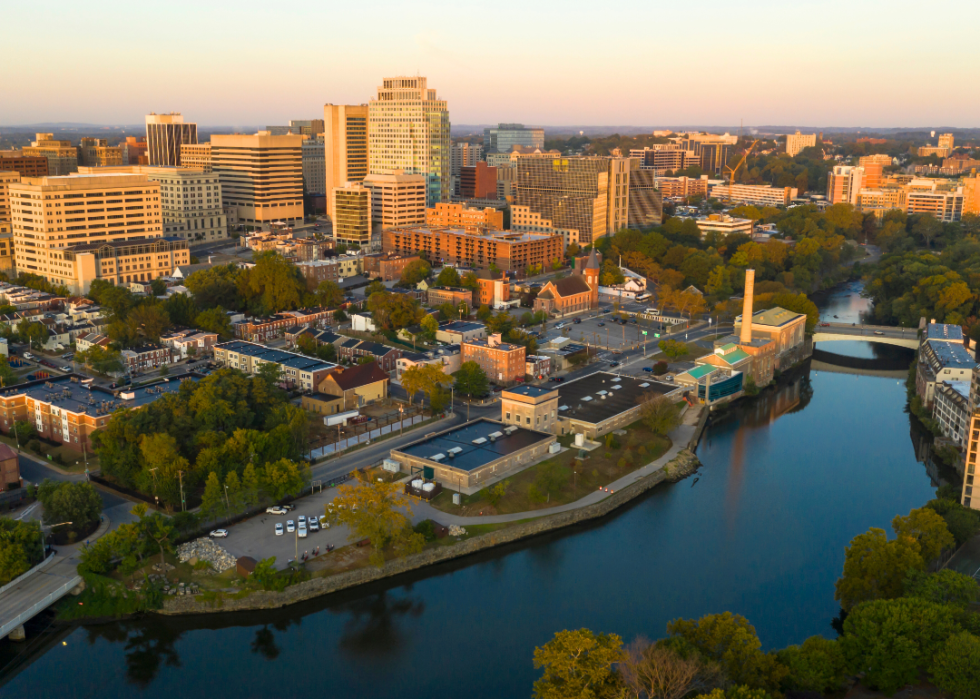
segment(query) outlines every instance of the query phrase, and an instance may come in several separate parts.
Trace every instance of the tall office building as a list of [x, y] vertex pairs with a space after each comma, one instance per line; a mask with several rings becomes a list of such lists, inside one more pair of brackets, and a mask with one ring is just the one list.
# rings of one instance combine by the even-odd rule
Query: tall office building
[[34, 141], [31, 146], [22, 148], [22, 155], [27, 156], [38, 156], [45, 157], [48, 162], [47, 170], [49, 176], [57, 176], [66, 175], [77, 171], [78, 161], [77, 149], [67, 140], [55, 140], [52, 133], [37, 133]]
[[426, 177], [419, 174], [405, 174], [398, 172], [389, 174], [371, 174], [363, 179], [363, 185], [371, 190], [371, 202], [373, 231], [375, 238], [380, 237], [382, 231], [388, 228], [424, 224], [426, 213]]
[[427, 202], [431, 207], [437, 202], [450, 199], [450, 123], [447, 103], [437, 98], [436, 90], [427, 88], [427, 79], [423, 77], [395, 77], [384, 79], [375, 99], [370, 101], [368, 130], [369, 144], [369, 173], [382, 174], [400, 171], [406, 174], [420, 174], [425, 176]]
[[211, 155], [211, 145], [208, 141], [207, 143], [189, 144], [182, 144], [180, 150], [181, 167], [188, 167], [201, 169], [209, 174], [212, 170]]
[[656, 175], [653, 171], [639, 168], [639, 162], [631, 157], [630, 162], [631, 167], [628, 184], [628, 227], [632, 229], [644, 230], [661, 225], [663, 217], [662, 197], [657, 185]]
[[147, 145], [145, 137], [126, 137], [125, 141], [119, 144], [123, 165], [144, 165], [148, 164], [147, 151]]
[[255, 134], [211, 135], [211, 156], [212, 172], [218, 175], [222, 190], [223, 204], [234, 209], [234, 218], [237, 222], [259, 227], [275, 222], [290, 224], [301, 223], [304, 217], [303, 194], [302, 144], [306, 137], [298, 135], [275, 136], [263, 130]]
[[327, 203], [327, 216], [333, 221], [333, 197], [329, 194], [337, 187], [341, 187], [350, 182], [361, 182], [368, 173], [368, 105], [339, 105], [327, 104], [324, 108], [324, 125], [323, 130], [325, 173], [324, 191], [328, 194]]
[[335, 216], [333, 222], [333, 237], [336, 242], [356, 246], [367, 246], [371, 243], [372, 231], [371, 189], [360, 183], [347, 183], [343, 186], [334, 188], [331, 194]]
[[630, 159], [592, 156], [559, 158], [541, 155], [516, 159], [515, 204], [528, 207], [532, 211], [551, 221], [556, 228], [578, 230], [582, 244], [589, 244], [601, 237], [628, 226]]
[[[124, 282], [140, 280], [147, 281], [172, 271], [171, 262], [158, 259], [156, 239], [163, 239], [160, 203], [160, 185], [141, 174], [111, 173], [107, 174], [28, 178], [9, 186], [15, 248], [16, 265], [19, 271], [36, 274], [55, 284], [64, 284], [75, 293], [86, 293], [92, 279], [109, 277]], [[112, 250], [117, 241], [140, 250], [120, 260], [118, 266], [101, 252], [103, 245]], [[82, 247], [91, 253], [82, 259], [74, 251]]]
[[324, 141], [320, 138], [309, 138], [303, 142], [302, 149], [303, 180], [304, 194], [310, 195], [317, 194], [322, 195], [327, 193], [325, 186], [325, 160]]
[[947, 148], [951, 153], [954, 148], [954, 137], [952, 133], [947, 133], [939, 135], [937, 144], [939, 148]]
[[527, 128], [520, 124], [506, 124], [502, 123], [495, 127], [484, 128], [484, 150], [488, 153], [510, 153], [515, 145], [533, 149], [544, 149], [545, 136], [543, 128]]
[[787, 134], [786, 141], [786, 152], [789, 156], [794, 157], [804, 149], [808, 147], [816, 147], [817, 134], [802, 134], [797, 130], [795, 134]]
[[83, 137], [77, 150], [79, 166], [96, 167], [118, 166], [123, 164], [122, 152], [120, 147], [109, 147], [106, 139]]
[[863, 167], [849, 166], [835, 166], [832, 171], [828, 173], [827, 198], [830, 204], [847, 203], [858, 205], [860, 193], [863, 186], [865, 171]]
[[167, 114], [160, 114], [152, 113], [146, 116], [147, 146], [148, 161], [150, 165], [177, 166], [181, 165], [181, 144], [197, 144], [197, 123], [185, 122], [181, 114], [174, 112]]
[[464, 167], [474, 167], [478, 163], [482, 161], [482, 146], [468, 143], [459, 143], [451, 145], [450, 171], [452, 180], [451, 185], [452, 194], [460, 194], [460, 180], [461, 172]]
[[703, 171], [710, 175], [722, 175], [724, 167], [727, 163], [733, 146], [737, 144], [738, 137], [726, 133], [722, 135], [712, 134], [689, 134], [679, 142], [683, 149], [694, 151], [695, 155], [700, 156], [700, 165]]

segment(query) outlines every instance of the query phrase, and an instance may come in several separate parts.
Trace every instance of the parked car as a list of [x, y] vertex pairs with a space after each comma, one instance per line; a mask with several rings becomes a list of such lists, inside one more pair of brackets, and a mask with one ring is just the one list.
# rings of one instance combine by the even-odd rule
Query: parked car
[[295, 509], [295, 505], [293, 504], [284, 504], [284, 505], [279, 506], [288, 511], [291, 511]]
[[281, 536], [284, 534], [284, 530], [283, 525], [281, 522], [279, 522], [275, 524], [275, 535], [277, 536]]
[[821, 328], [822, 327], [829, 327], [830, 325], [831, 324], [827, 322], [823, 322], [819, 324]]
[[651, 367], [643, 367], [643, 371], [648, 373], [652, 373], [653, 372], [653, 368]]
[[300, 527], [302, 527], [306, 525], [306, 516], [304, 515], [300, 515], [297, 520]]
[[599, 322], [598, 325], [598, 327], [604, 327], [605, 325], [605, 323], [603, 322]]
[[574, 324], [579, 324], [581, 323], [581, 319], [579, 318], [575, 318], [573, 321]]
[[301, 525], [298, 530], [297, 534], [299, 538], [306, 538], [308, 534], [308, 530], [306, 526]]
[[315, 517], [310, 517], [308, 521], [308, 527], [310, 532], [315, 532], [320, 530], [319, 521]]
[[280, 506], [271, 506], [266, 509], [266, 513], [276, 515], [286, 515], [288, 511], [284, 508]]
[[611, 361], [609, 364], [610, 367], [615, 367], [620, 365], [620, 362], [616, 361]]
[[210, 532], [209, 536], [212, 538], [228, 538], [229, 534], [228, 530], [224, 529], [217, 529]]
[[295, 524], [293, 520], [288, 520], [286, 524], [286, 528], [289, 533], [293, 533], [295, 530]]

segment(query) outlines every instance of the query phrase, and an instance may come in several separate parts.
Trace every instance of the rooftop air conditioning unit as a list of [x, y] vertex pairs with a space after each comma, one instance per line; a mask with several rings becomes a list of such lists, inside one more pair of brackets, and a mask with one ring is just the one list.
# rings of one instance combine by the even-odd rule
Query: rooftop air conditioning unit
[[490, 434], [489, 437], [492, 439], [503, 437], [504, 435], [501, 431], [497, 431]]
[[650, 384], [645, 382], [646, 383], [641, 383], [640, 386], [641, 388], [645, 388], [650, 386]]
[[472, 440], [472, 443], [475, 444], [480, 445], [485, 443], [489, 440], [483, 437], [482, 437]]
[[446, 458], [444, 453], [439, 453], [430, 457], [430, 460], [435, 461], [440, 461], [445, 458]]
[[585, 396], [581, 399], [584, 401], [589, 401], [593, 400], [591, 396]]

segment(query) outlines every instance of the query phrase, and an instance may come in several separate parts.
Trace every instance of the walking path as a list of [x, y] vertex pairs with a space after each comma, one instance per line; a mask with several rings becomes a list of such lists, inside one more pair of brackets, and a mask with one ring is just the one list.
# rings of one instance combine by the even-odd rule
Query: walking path
[[597, 490], [574, 502], [550, 508], [502, 515], [478, 516], [469, 517], [450, 514], [434, 508], [428, 504], [423, 502], [413, 507], [414, 513], [413, 520], [432, 519], [444, 525], [454, 524], [461, 525], [491, 524], [506, 523], [546, 516], [577, 509], [600, 502], [615, 492], [661, 469], [678, 455], [681, 450], [687, 448], [695, 432], [696, 425], [682, 424], [668, 434], [673, 444], [664, 455], [651, 463], [621, 477], [607, 486], [608, 492], [604, 490]]

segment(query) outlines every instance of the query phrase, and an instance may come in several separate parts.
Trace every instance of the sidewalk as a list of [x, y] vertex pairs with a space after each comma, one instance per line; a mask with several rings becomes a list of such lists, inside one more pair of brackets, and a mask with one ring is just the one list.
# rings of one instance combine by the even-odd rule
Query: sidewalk
[[669, 434], [673, 444], [667, 452], [655, 461], [618, 479], [607, 486], [609, 492], [598, 490], [574, 502], [550, 508], [502, 515], [467, 517], [454, 515], [438, 510], [423, 502], [413, 506], [413, 521], [417, 522], [426, 519], [433, 519], [444, 525], [455, 524], [464, 526], [469, 525], [506, 523], [547, 516], [576, 509], [597, 503], [609, 497], [614, 491], [619, 490], [659, 470], [676, 457], [679, 452], [687, 447], [694, 433], [695, 426], [683, 423]]

